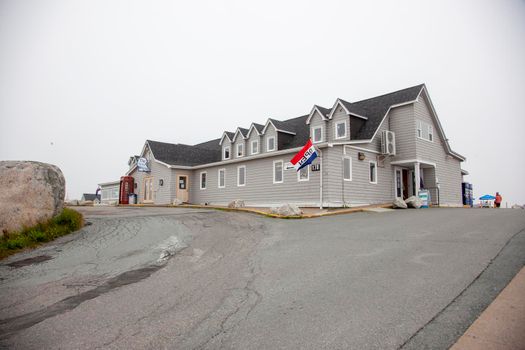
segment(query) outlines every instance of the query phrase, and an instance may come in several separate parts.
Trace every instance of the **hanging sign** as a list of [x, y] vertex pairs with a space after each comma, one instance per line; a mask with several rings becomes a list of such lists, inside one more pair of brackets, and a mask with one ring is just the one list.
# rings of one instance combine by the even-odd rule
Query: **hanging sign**
[[150, 170], [148, 166], [148, 161], [146, 158], [142, 157], [138, 159], [137, 163], [137, 167], [139, 172], [150, 172]]

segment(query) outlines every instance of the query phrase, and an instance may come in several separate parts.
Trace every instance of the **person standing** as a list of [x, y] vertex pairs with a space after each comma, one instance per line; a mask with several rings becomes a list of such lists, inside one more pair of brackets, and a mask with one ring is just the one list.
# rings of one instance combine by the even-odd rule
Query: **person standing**
[[502, 200], [502, 196], [498, 193], [500, 192], [496, 192], [495, 201], [494, 200], [495, 206], [496, 208], [500, 208], [500, 207]]

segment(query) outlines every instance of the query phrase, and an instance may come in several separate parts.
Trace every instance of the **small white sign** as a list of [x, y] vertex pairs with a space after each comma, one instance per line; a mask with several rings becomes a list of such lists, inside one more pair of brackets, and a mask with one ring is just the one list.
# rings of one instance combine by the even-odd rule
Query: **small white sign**
[[292, 163], [291, 162], [287, 162], [285, 165], [285, 170], [288, 170], [295, 169]]
[[148, 166], [148, 162], [146, 158], [142, 157], [137, 160], [137, 167], [139, 172], [149, 172], [150, 170]]

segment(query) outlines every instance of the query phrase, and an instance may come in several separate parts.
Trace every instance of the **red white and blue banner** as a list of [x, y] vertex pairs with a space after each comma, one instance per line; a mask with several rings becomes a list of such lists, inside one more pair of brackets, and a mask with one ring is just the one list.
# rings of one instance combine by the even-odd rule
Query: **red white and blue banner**
[[312, 162], [317, 156], [317, 150], [313, 145], [311, 139], [309, 139], [305, 146], [292, 158], [291, 162], [296, 170], [297, 171], [308, 165], [312, 163]]

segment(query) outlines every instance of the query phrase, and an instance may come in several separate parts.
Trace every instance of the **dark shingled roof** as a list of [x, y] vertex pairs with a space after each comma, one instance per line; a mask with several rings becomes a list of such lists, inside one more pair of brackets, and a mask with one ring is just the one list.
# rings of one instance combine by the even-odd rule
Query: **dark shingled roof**
[[[371, 139], [380, 125], [386, 113], [391, 106], [415, 100], [425, 85], [421, 84], [416, 86], [357, 102], [352, 103], [339, 99], [350, 112], [368, 118], [363, 125], [353, 140], [367, 140]], [[219, 143], [221, 139], [219, 138], [191, 146], [182, 144], [173, 144], [147, 140], [156, 160], [172, 165], [191, 166], [199, 165], [221, 161], [221, 147]], [[269, 119], [277, 129], [293, 133], [296, 135], [290, 135], [291, 141], [285, 145], [285, 149], [300, 147], [306, 143], [310, 135], [309, 127], [306, 123], [308, 115], [282, 121]], [[327, 116], [332, 110], [319, 106], [315, 106]], [[264, 128], [264, 125], [252, 123], [260, 134]], [[249, 129], [239, 128], [244, 137]], [[235, 135], [231, 132], [225, 132], [231, 140]]]
[[314, 106], [317, 108], [323, 115], [324, 113], [324, 117], [328, 117], [329, 113], [330, 115], [331, 109], [332, 108], [325, 108], [321, 106], [317, 105]]
[[353, 105], [366, 111], [365, 115], [368, 119], [358, 133], [355, 139], [358, 140], [366, 140], [371, 139], [380, 125], [384, 116], [390, 107], [394, 105], [415, 100], [424, 86], [424, 83], [416, 86], [383, 95], [352, 103]]
[[292, 129], [291, 131], [287, 122], [289, 121], [281, 121], [270, 118], [269, 119], [277, 129], [283, 131], [294, 132]]
[[215, 150], [209, 148], [205, 148], [181, 144], [173, 144], [149, 140], [147, 141], [156, 160], [172, 165], [191, 166], [215, 162], [221, 160], [221, 152], [219, 147]]

